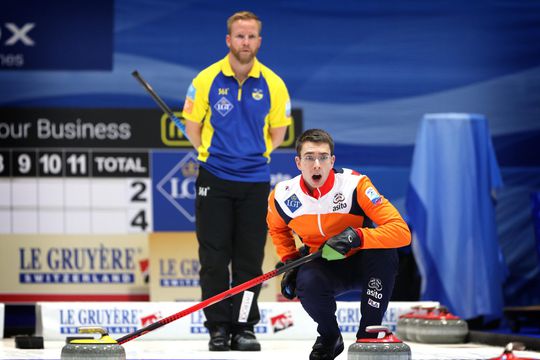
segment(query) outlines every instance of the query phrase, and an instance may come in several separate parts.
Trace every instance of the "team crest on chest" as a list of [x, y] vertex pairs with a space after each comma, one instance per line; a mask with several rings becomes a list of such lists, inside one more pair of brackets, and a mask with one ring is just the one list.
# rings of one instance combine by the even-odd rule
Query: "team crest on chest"
[[262, 89], [254, 88], [252, 92], [252, 98], [258, 101], [262, 99], [263, 97], [263, 91]]
[[294, 213], [296, 210], [302, 206], [302, 204], [298, 198], [294, 193], [293, 195], [292, 195], [284, 201], [285, 205], [288, 207], [290, 211]]

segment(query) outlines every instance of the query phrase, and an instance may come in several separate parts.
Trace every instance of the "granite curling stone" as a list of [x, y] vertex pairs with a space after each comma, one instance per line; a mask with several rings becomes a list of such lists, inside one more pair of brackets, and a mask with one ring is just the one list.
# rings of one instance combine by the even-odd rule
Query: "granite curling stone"
[[457, 316], [450, 313], [446, 307], [442, 306], [438, 306], [427, 314], [422, 316], [415, 329], [416, 332], [415, 337], [416, 341], [421, 343], [438, 344], [451, 344], [464, 343], [468, 334], [468, 326], [466, 322]]
[[420, 342], [416, 335], [418, 334], [420, 325], [424, 318], [430, 314], [436, 307], [431, 305], [427, 306], [423, 304], [422, 306], [418, 306], [413, 317], [412, 315], [407, 323], [406, 337], [407, 335], [407, 341]]
[[62, 348], [61, 356], [61, 360], [94, 360], [98, 359], [107, 360], [126, 360], [126, 354], [124, 348], [108, 335], [107, 331], [100, 327], [79, 327], [79, 333], [101, 334], [101, 337], [97, 339], [74, 339]]
[[420, 311], [420, 306], [411, 306], [411, 311], [404, 314], [400, 316], [397, 322], [396, 329], [396, 334], [399, 339], [403, 341], [412, 340], [408, 334], [410, 326], [411, 326], [412, 322], [418, 315]]
[[348, 347], [348, 360], [411, 360], [411, 352], [410, 347], [394, 336], [387, 326], [370, 326], [366, 328], [366, 332], [371, 333], [377, 333], [384, 332], [384, 337], [380, 338], [367, 338], [359, 339]]

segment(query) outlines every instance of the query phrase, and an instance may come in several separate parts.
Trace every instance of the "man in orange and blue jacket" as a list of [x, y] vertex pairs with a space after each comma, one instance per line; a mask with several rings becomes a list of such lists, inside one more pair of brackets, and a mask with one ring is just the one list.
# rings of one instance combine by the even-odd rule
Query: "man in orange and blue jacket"
[[361, 289], [361, 318], [356, 338], [366, 338], [376, 336], [365, 331], [366, 326], [380, 325], [391, 296], [398, 267], [398, 257], [396, 248], [410, 244], [411, 235], [407, 225], [395, 207], [379, 193], [368, 177], [350, 169], [335, 169], [334, 141], [326, 131], [318, 129], [309, 129], [299, 136], [296, 145], [297, 155], [294, 160], [302, 175], [279, 183], [269, 195], [267, 221], [269, 232], [281, 261], [285, 263], [300, 257], [293, 233], [297, 234], [304, 246], [311, 252], [322, 250], [322, 257], [284, 274], [281, 285], [282, 293], [286, 298], [292, 299], [297, 296], [305, 310], [318, 325], [317, 330], [319, 334], [310, 356], [310, 360], [333, 359], [343, 351], [344, 345], [335, 315], [336, 307], [335, 297], [350, 290]]

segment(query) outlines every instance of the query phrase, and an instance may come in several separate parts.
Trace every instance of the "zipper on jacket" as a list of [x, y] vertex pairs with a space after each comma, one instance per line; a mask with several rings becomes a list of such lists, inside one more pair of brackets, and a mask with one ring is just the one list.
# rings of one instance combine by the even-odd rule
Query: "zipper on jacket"
[[242, 92], [243, 84], [247, 79], [247, 77], [244, 81], [240, 82], [235, 75], [234, 79], [235, 78], [238, 84], [238, 92], [237, 101], [241, 102]]
[[320, 201], [322, 194], [319, 188], [316, 188], [319, 194], [319, 196], [317, 200], [318, 214], [317, 212], [318, 227], [321, 234], [324, 238], [326, 236], [322, 228], [321, 217], [321, 206]]

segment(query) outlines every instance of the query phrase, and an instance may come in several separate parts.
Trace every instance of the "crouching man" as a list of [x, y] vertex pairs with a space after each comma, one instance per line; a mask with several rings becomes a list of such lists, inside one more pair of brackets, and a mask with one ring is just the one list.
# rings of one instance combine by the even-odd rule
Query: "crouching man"
[[408, 227], [395, 207], [379, 193], [368, 177], [350, 169], [335, 169], [334, 141], [325, 130], [309, 129], [299, 136], [296, 143], [296, 164], [301, 173], [295, 178], [278, 183], [269, 196], [267, 224], [278, 255], [283, 263], [294, 260], [300, 256], [293, 236], [295, 232], [310, 252], [322, 250], [322, 257], [284, 274], [281, 285], [281, 292], [288, 299], [298, 297], [304, 309], [317, 324], [318, 337], [310, 355], [310, 360], [333, 359], [343, 351], [344, 345], [335, 315], [336, 309], [336, 296], [351, 290], [361, 289], [361, 318], [356, 338], [365, 338], [378, 336], [365, 331], [367, 326], [380, 325], [391, 296], [398, 267], [398, 257], [396, 248], [409, 245], [411, 237]]

